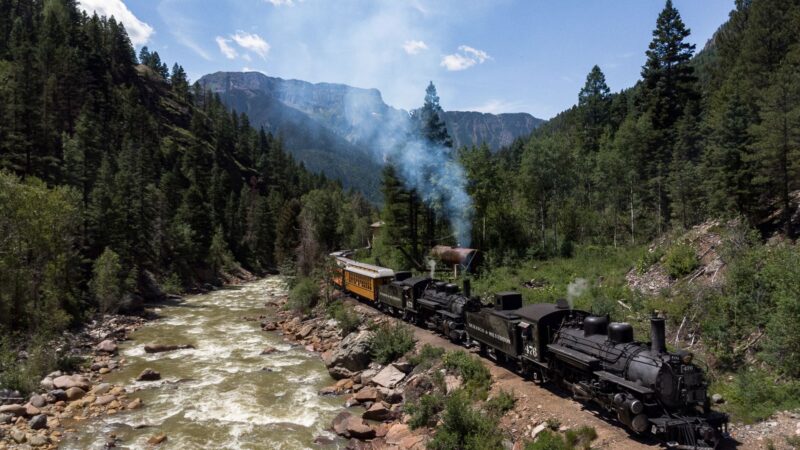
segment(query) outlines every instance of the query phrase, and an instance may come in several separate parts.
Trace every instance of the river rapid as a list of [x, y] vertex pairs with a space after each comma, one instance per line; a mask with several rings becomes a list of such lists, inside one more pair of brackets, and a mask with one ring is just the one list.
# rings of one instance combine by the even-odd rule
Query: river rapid
[[[145, 448], [149, 437], [163, 433], [168, 437], [159, 449], [299, 449], [315, 447], [314, 438], [321, 436], [335, 439], [334, 433], [327, 431], [332, 419], [342, 408], [342, 399], [318, 396], [318, 389], [333, 383], [318, 355], [287, 343], [277, 333], [261, 331], [258, 321], [245, 321], [244, 316], [254, 317], [264, 313], [264, 303], [271, 297], [286, 293], [284, 283], [278, 276], [199, 295], [189, 296], [176, 303], [160, 307], [156, 311], [162, 318], [147, 324], [132, 334], [130, 341], [121, 343], [119, 353], [127, 361], [122, 370], [108, 374], [106, 381], [125, 386], [131, 398], [141, 398], [145, 406], [140, 409], [75, 424], [79, 431], [68, 436], [60, 446], [66, 449], [102, 449], [112, 433], [118, 438], [117, 448]], [[197, 348], [154, 354], [144, 353], [144, 344], [191, 344]], [[145, 367], [161, 372], [162, 381], [136, 382], [136, 377]], [[274, 347], [278, 351], [265, 355], [260, 354], [265, 347]]]

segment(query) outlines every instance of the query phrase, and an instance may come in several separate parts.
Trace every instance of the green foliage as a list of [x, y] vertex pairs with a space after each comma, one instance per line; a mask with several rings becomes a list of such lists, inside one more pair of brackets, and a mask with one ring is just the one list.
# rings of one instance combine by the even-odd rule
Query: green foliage
[[26, 343], [26, 348], [27, 357], [18, 361], [18, 352], [20, 348], [13, 345], [10, 339], [6, 337], [0, 337], [0, 386], [19, 391], [25, 396], [39, 389], [39, 382], [46, 374], [58, 369], [73, 366], [80, 362], [73, 358], [61, 357], [57, 354], [53, 345], [45, 335], [36, 335]]
[[427, 426], [435, 426], [439, 413], [444, 408], [445, 400], [441, 394], [435, 393], [433, 394], [426, 394], [421, 396], [416, 403], [407, 404], [406, 409], [410, 416], [410, 419], [408, 423], [410, 428], [414, 429]]
[[497, 418], [484, 414], [471, 404], [469, 391], [459, 390], [446, 397], [444, 410], [441, 415], [441, 425], [437, 427], [436, 433], [428, 445], [429, 450], [485, 450], [502, 448], [502, 435], [497, 426]]
[[168, 294], [177, 295], [185, 291], [180, 278], [176, 273], [171, 273], [166, 277], [162, 280], [161, 287], [162, 291]]
[[306, 313], [310, 312], [317, 304], [319, 300], [319, 287], [317, 283], [313, 278], [303, 277], [296, 280], [296, 282], [289, 292], [289, 299], [287, 303], [287, 307], [292, 310], [297, 312]]
[[410, 351], [414, 348], [415, 340], [413, 330], [408, 326], [400, 322], [395, 322], [394, 324], [386, 323], [381, 324], [375, 331], [370, 341], [370, 349], [374, 360], [382, 364], [389, 364]]
[[665, 254], [661, 247], [657, 247], [651, 251], [647, 249], [643, 250], [641, 255], [637, 261], [636, 265], [637, 273], [641, 275], [645, 274], [653, 265], [660, 261], [661, 257]]
[[341, 332], [342, 336], [346, 336], [348, 334], [357, 330], [362, 321], [361, 317], [355, 312], [353, 308], [338, 300], [327, 305], [328, 316], [337, 321], [337, 325]]
[[690, 244], [684, 243], [680, 243], [670, 247], [665, 256], [664, 261], [664, 265], [669, 275], [673, 278], [678, 278], [687, 275], [696, 269], [699, 264], [694, 248]]
[[504, 390], [501, 390], [498, 394], [488, 400], [485, 405], [486, 410], [491, 414], [497, 417], [500, 417], [514, 407], [516, 400], [514, 394]]
[[773, 376], [763, 370], [755, 369], [749, 370], [745, 369], [735, 375], [731, 383], [718, 383], [712, 386], [711, 390], [721, 393], [726, 399], [723, 409], [731, 414], [734, 419], [749, 423], [763, 420], [769, 417], [777, 411], [792, 410], [800, 407], [800, 381], [795, 380], [778, 380]]
[[119, 255], [109, 248], [107, 248], [94, 263], [92, 271], [93, 275], [90, 285], [90, 289], [96, 300], [101, 313], [115, 313], [123, 307], [123, 297], [125, 293], [122, 275], [122, 267], [120, 261]]
[[463, 350], [447, 351], [442, 358], [444, 366], [449, 370], [454, 371], [460, 375], [464, 382], [464, 390], [468, 391], [474, 398], [485, 398], [491, 383], [491, 375], [488, 369], [479, 358], [473, 357]]
[[426, 343], [422, 346], [418, 352], [409, 356], [408, 361], [420, 371], [426, 370], [434, 365], [438, 361], [441, 359], [445, 352], [444, 348], [436, 347]]
[[546, 430], [541, 433], [537, 436], [535, 441], [526, 445], [525, 450], [589, 450], [591, 447], [591, 442], [597, 438], [597, 434], [594, 428], [588, 426], [584, 426], [576, 429], [567, 430], [563, 436], [554, 431]]
[[17, 177], [0, 170], [0, 227], [3, 237], [0, 243], [0, 331], [22, 330], [34, 333], [62, 330], [72, 319], [78, 318], [77, 301], [79, 287], [78, 256], [73, 248], [77, 245], [80, 221], [78, 193], [67, 187], [48, 189], [44, 183], [32, 178], [22, 181]]

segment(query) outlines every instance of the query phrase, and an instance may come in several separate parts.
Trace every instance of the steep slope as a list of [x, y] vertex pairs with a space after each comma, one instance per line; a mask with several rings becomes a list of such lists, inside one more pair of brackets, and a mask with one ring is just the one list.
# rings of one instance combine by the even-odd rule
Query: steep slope
[[[198, 82], [203, 88], [217, 94], [227, 106], [237, 111], [247, 113], [253, 124], [283, 138], [286, 149], [311, 170], [324, 172], [327, 176], [341, 180], [344, 186], [362, 191], [371, 200], [379, 200], [378, 189], [383, 146], [390, 145], [384, 140], [390, 133], [401, 137], [408, 126], [409, 113], [386, 104], [378, 90], [357, 88], [341, 84], [308, 82], [270, 77], [257, 72], [216, 72], [202, 77]], [[448, 112], [445, 119], [456, 146], [477, 145], [485, 141], [493, 151], [510, 144], [515, 138], [529, 134], [543, 121], [525, 113], [496, 115], [470, 112]]]
[[516, 113], [494, 114], [466, 111], [446, 111], [445, 116], [445, 122], [456, 147], [475, 145], [479, 145], [484, 142], [493, 150], [508, 146], [518, 137], [528, 135], [544, 121], [526, 113]]

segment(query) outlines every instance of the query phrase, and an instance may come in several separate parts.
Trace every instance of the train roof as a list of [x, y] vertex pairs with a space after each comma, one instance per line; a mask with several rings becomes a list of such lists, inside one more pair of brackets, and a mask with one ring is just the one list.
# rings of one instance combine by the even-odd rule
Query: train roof
[[355, 273], [367, 276], [371, 278], [378, 278], [393, 277], [395, 272], [391, 269], [379, 266], [363, 263], [346, 258], [340, 257], [336, 257], [337, 261], [342, 264], [345, 270]]
[[538, 322], [547, 316], [556, 313], [567, 313], [571, 311], [576, 312], [584, 312], [582, 311], [572, 310], [568, 307], [566, 307], [562, 304], [544, 303], [534, 304], [524, 306], [521, 308], [516, 310], [515, 313], [522, 319], [532, 322]]
[[421, 284], [428, 284], [431, 280], [431, 278], [427, 276], [420, 276], [416, 277], [412, 277], [399, 282], [406, 286], [415, 287]]

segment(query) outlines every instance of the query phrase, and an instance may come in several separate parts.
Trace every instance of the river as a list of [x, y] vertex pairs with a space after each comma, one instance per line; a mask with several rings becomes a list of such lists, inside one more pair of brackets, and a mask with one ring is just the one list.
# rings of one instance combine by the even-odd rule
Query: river
[[[145, 448], [149, 437], [163, 432], [168, 438], [159, 449], [299, 449], [316, 447], [313, 442], [317, 436], [334, 437], [327, 429], [332, 419], [342, 407], [342, 399], [317, 396], [318, 389], [333, 383], [318, 355], [287, 343], [277, 333], [261, 331], [258, 321], [245, 321], [242, 317], [264, 315], [266, 299], [286, 292], [280, 277], [269, 278], [204, 294], [185, 297], [183, 301], [161, 307], [156, 310], [162, 317], [145, 325], [133, 333], [130, 340], [120, 344], [120, 357], [128, 360], [120, 371], [106, 375], [108, 382], [125, 386], [132, 398], [142, 398], [144, 408], [75, 424], [78, 430], [62, 442], [61, 449], [101, 449], [113, 432], [118, 439], [117, 448]], [[156, 354], [145, 354], [143, 346], [148, 343], [171, 344], [193, 344], [196, 348]], [[136, 377], [145, 367], [161, 372], [162, 381], [137, 383]], [[267, 355], [260, 354], [268, 345], [279, 350]]]

